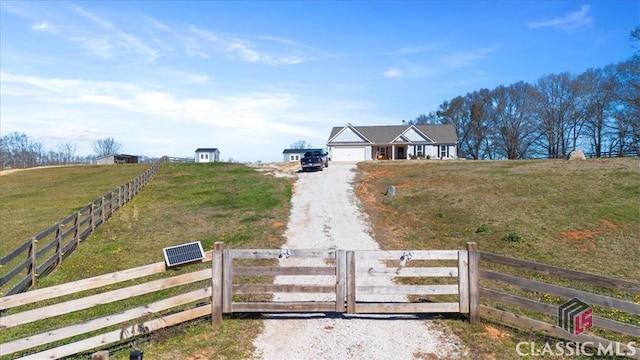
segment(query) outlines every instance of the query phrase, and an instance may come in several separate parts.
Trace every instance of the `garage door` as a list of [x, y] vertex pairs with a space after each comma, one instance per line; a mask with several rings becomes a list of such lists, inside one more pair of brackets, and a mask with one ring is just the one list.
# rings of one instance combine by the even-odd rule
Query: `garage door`
[[366, 147], [338, 147], [340, 148], [332, 147], [331, 161], [362, 161], [367, 159], [366, 155]]

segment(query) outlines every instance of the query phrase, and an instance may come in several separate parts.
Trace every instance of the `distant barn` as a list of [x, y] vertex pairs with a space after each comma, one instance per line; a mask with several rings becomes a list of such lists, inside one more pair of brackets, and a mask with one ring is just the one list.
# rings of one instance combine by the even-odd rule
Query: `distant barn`
[[103, 165], [116, 164], [135, 164], [139, 163], [139, 156], [134, 155], [120, 154], [116, 154], [112, 155], [108, 155], [96, 158], [95, 160], [95, 164]]

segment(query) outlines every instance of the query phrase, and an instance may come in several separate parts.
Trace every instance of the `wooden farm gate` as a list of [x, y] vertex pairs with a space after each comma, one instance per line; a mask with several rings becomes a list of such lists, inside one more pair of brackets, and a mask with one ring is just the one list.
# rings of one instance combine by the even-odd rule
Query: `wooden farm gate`
[[[475, 276], [473, 271], [469, 271], [469, 250], [431, 250], [397, 251], [369, 250], [365, 251], [280, 249], [262, 250], [216, 249], [213, 254], [221, 261], [214, 261], [214, 294], [214, 311], [221, 320], [222, 313], [249, 312], [332, 312], [353, 314], [368, 313], [470, 313], [470, 306], [477, 310], [477, 304], [472, 304], [470, 293], [477, 293], [477, 288], [470, 288], [470, 276]], [[444, 296], [446, 301], [433, 301]]]

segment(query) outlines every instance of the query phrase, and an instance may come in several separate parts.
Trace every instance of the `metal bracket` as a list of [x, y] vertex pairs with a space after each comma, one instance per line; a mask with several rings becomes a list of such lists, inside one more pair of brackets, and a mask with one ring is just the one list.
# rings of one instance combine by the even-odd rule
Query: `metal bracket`
[[284, 258], [289, 258], [291, 255], [290, 250], [286, 249], [281, 249], [280, 253], [281, 254], [277, 257], [281, 259]]
[[413, 253], [410, 251], [404, 251], [402, 255], [400, 259], [400, 260], [404, 262], [408, 261], [412, 259]]

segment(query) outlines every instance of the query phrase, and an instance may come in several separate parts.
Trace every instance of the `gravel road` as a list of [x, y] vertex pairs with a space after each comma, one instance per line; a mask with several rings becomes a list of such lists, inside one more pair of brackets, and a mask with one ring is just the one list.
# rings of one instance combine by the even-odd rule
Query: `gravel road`
[[[254, 342], [254, 359], [276, 360], [331, 359], [456, 359], [463, 357], [463, 351], [458, 339], [444, 333], [428, 320], [411, 315], [273, 314], [266, 319], [264, 331]], [[332, 162], [328, 168], [321, 172], [299, 173], [293, 192], [291, 213], [286, 233], [287, 242], [282, 248], [295, 249], [377, 250], [378, 246], [368, 233], [367, 221], [360, 211], [352, 187], [355, 164]], [[275, 301], [333, 301], [333, 294], [275, 294]], [[279, 261], [288, 261], [287, 265], [308, 266], [324, 266], [311, 259], [298, 259], [288, 258]], [[307, 283], [331, 283], [332, 279], [315, 278], [305, 277]], [[276, 277], [276, 283], [301, 281], [290, 277]], [[376, 281], [390, 283], [389, 279], [374, 277]], [[399, 301], [396, 297], [389, 301]]]

